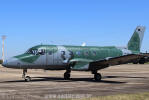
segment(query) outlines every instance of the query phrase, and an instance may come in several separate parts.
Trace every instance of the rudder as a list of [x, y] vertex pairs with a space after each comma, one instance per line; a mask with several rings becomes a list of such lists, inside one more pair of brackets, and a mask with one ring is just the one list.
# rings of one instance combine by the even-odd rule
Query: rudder
[[145, 28], [144, 26], [138, 26], [135, 30], [133, 35], [129, 41], [127, 46], [128, 48], [128, 50], [136, 51], [140, 51], [141, 45], [142, 45], [142, 41], [144, 36]]

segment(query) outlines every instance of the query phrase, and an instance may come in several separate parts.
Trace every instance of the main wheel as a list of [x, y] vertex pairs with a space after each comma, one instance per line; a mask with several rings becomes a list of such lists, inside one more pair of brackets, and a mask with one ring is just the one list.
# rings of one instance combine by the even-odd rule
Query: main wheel
[[69, 80], [70, 78], [70, 73], [64, 73], [64, 78], [65, 80]]
[[133, 64], [138, 64], [138, 62], [133, 62]]
[[96, 73], [95, 75], [94, 73], [94, 77], [95, 81], [101, 81], [102, 77], [100, 73]]
[[144, 64], [146, 62], [144, 60], [140, 60], [139, 63], [140, 64]]
[[25, 78], [25, 82], [27, 82], [31, 81], [31, 77], [30, 76], [26, 76]]

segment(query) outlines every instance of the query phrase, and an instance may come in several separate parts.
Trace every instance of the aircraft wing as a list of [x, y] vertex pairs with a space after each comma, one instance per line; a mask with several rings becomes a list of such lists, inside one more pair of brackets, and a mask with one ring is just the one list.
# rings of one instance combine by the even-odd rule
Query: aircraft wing
[[91, 62], [89, 66], [89, 70], [94, 70], [95, 69], [96, 70], [103, 69], [107, 67], [117, 65], [131, 63], [142, 58], [148, 57], [149, 59], [149, 54], [145, 53], [143, 54], [134, 54], [126, 55], [118, 57], [111, 58], [97, 61], [93, 62]]
[[70, 63], [74, 63], [74, 67], [73, 65], [72, 70], [79, 70], [79, 71], [83, 70], [85, 70], [83, 71], [88, 70], [89, 63], [92, 62], [93, 62], [93, 60], [87, 59], [75, 58], [77, 59], [73, 59], [68, 62]]
[[145, 57], [149, 57], [149, 53], [143, 53], [140, 55], [143, 55]]

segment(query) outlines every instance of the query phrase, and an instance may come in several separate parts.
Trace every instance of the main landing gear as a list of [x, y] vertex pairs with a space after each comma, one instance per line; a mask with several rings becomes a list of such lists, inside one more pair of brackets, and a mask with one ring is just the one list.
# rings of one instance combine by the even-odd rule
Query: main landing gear
[[[93, 70], [92, 73], [93, 75], [94, 73], [94, 77], [95, 81], [101, 81], [102, 77], [100, 73], [99, 74], [97, 70]], [[71, 70], [71, 68], [67, 68], [65, 73], [64, 74], [64, 78], [65, 80], [69, 80], [71, 75], [70, 76]]]
[[27, 82], [31, 81], [31, 77], [30, 76], [26, 76], [27, 70], [28, 69], [23, 69], [23, 73], [22, 78], [24, 78], [25, 82]]
[[102, 77], [100, 73], [97, 72], [97, 70], [93, 71], [92, 70], [92, 74], [94, 74], [94, 77], [95, 81], [101, 81]]
[[69, 80], [71, 75], [70, 76], [71, 71], [71, 68], [66, 69], [66, 72], [64, 74], [64, 78], [65, 80]]

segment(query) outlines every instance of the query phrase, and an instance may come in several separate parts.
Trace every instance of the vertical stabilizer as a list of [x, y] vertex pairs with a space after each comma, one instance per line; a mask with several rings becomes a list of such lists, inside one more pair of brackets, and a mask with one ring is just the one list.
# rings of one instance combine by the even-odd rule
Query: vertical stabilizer
[[133, 35], [129, 41], [127, 46], [129, 50], [136, 51], [140, 51], [141, 45], [142, 45], [142, 41], [144, 36], [145, 28], [144, 26], [138, 26], [135, 30], [133, 34]]

